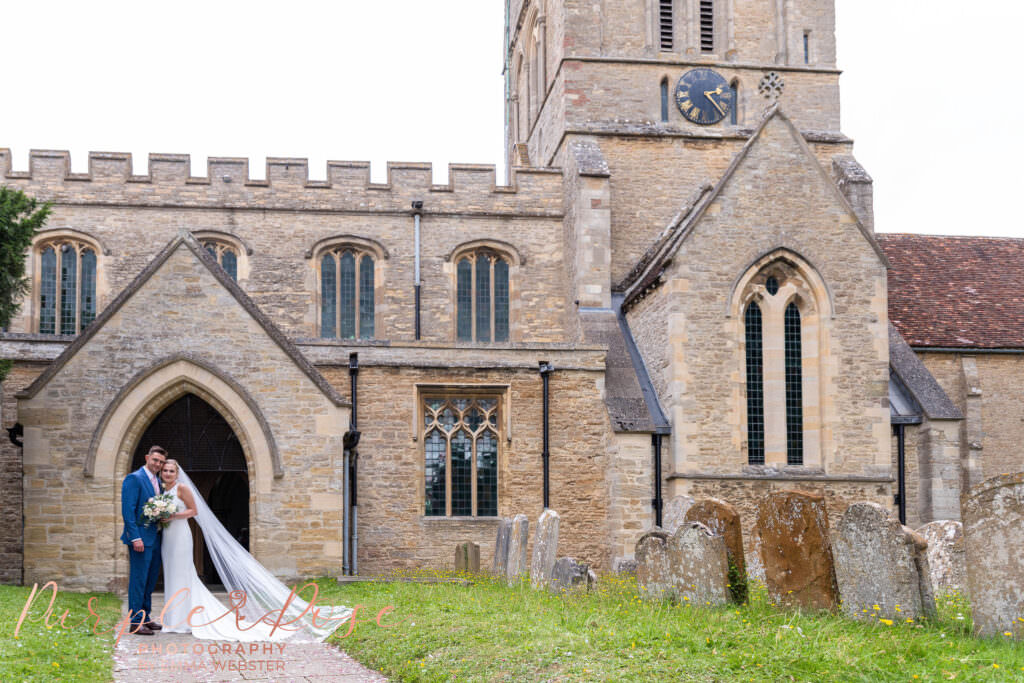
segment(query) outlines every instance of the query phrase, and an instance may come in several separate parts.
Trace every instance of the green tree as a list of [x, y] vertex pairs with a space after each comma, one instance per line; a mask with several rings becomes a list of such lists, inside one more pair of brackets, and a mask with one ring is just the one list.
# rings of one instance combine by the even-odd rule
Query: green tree
[[[34, 236], [44, 224], [51, 211], [50, 203], [40, 205], [38, 201], [17, 190], [0, 185], [0, 328], [6, 329], [19, 310], [22, 299], [29, 289], [29, 283], [25, 273], [25, 258]], [[5, 359], [0, 361], [0, 382], [5, 378], [13, 362]]]

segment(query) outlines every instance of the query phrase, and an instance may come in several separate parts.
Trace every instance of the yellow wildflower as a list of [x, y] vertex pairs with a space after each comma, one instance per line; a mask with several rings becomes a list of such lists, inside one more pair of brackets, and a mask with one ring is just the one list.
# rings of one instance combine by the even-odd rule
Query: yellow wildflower
[[889, 626], [893, 625], [893, 621], [888, 619], [879, 619], [879, 622], [885, 624]]

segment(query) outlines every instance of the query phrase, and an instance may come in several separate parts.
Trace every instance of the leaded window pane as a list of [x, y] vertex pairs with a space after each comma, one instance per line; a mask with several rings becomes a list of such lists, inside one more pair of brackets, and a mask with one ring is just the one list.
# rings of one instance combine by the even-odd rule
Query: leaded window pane
[[80, 317], [80, 328], [84, 329], [95, 319], [96, 311], [96, 253], [89, 248], [82, 251], [81, 268]]
[[451, 438], [452, 496], [452, 504], [451, 515], [456, 516], [472, 516], [472, 439], [465, 430], [460, 430]]
[[784, 322], [785, 348], [785, 382], [787, 438], [787, 464], [792, 465], [803, 465], [802, 379], [801, 319], [799, 310], [795, 303], [790, 303], [786, 308]]
[[56, 253], [53, 247], [48, 247], [43, 250], [41, 257], [40, 290], [40, 321], [39, 332], [43, 334], [56, 334], [56, 278], [57, 260]]
[[481, 516], [497, 516], [497, 436], [489, 430], [485, 430], [476, 442], [477, 454], [477, 506], [476, 515]]
[[508, 341], [509, 337], [509, 267], [505, 260], [495, 260], [494, 273], [494, 313], [495, 341]]
[[477, 257], [476, 270], [476, 340], [486, 342], [491, 340], [491, 292], [490, 288], [491, 276], [491, 260], [486, 254], [482, 254]]
[[446, 438], [436, 429], [429, 432], [425, 440], [425, 516], [446, 516], [445, 498], [446, 486]]
[[324, 254], [321, 263], [321, 338], [335, 338], [336, 330], [335, 326], [337, 310], [336, 306], [337, 300], [337, 284], [335, 258], [333, 254]]
[[460, 261], [457, 268], [457, 333], [459, 341], [471, 341], [473, 337], [472, 294], [472, 262], [466, 257]]
[[354, 339], [356, 335], [356, 279], [355, 256], [350, 252], [346, 252], [340, 257], [339, 276], [339, 286], [340, 338], [347, 339]]
[[222, 267], [233, 280], [237, 281], [237, 256], [231, 249], [224, 249], [222, 253], [221, 262]]
[[752, 302], [748, 305], [745, 316], [746, 366], [748, 456], [749, 464], [761, 464], [765, 463], [764, 444], [764, 410], [762, 318], [760, 308], [756, 302]]
[[362, 256], [360, 264], [359, 309], [359, 338], [364, 339], [370, 339], [374, 337], [374, 317], [375, 313], [374, 304], [375, 285], [374, 280], [374, 260], [369, 254]]
[[212, 243], [206, 243], [205, 248], [214, 258], [216, 261], [218, 256], [217, 251], [216, 245]]
[[60, 334], [68, 335], [77, 333], [76, 307], [77, 303], [77, 252], [73, 246], [69, 245], [60, 246], [61, 254], [61, 297]]

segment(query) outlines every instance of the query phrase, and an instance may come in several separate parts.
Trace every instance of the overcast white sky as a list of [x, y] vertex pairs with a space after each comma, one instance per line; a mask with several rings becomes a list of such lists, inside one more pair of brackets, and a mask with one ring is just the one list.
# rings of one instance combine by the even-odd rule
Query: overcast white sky
[[[4, 3], [1, 45], [5, 75], [0, 96], [0, 146], [13, 150], [15, 170], [27, 169], [29, 148], [70, 149], [74, 171], [86, 171], [89, 150], [132, 152], [137, 173], [145, 173], [148, 152], [190, 153], [195, 174], [204, 175], [206, 156], [247, 156], [254, 176], [262, 176], [265, 156], [309, 157], [311, 177], [324, 178], [326, 159], [372, 161], [374, 179], [383, 180], [386, 161], [432, 161], [438, 181], [445, 180], [448, 162], [504, 163], [501, 61], [504, 0], [390, 0], [386, 2], [238, 2], [223, 0], [160, 2], [34, 2]], [[843, 131], [856, 140], [855, 153], [875, 179], [876, 227], [881, 231], [1024, 236], [1024, 226], [1011, 204], [1023, 189], [1019, 160], [1023, 158], [1020, 29], [1024, 24], [1024, 5], [1006, 0], [967, 3], [944, 0], [837, 0], [839, 63], [842, 70]]]

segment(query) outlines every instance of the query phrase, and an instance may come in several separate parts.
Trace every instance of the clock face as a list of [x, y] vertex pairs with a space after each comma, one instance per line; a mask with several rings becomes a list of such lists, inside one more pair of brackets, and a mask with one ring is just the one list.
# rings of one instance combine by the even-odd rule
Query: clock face
[[734, 105], [734, 92], [722, 76], [713, 70], [706, 68], [697, 68], [689, 71], [681, 77], [676, 87], [675, 96], [677, 106], [684, 117], [696, 124], [707, 125], [715, 124], [726, 117]]

